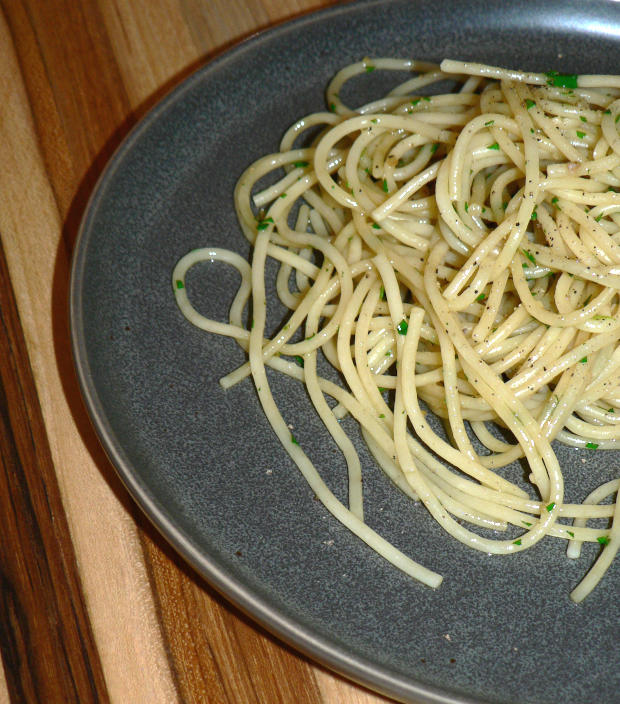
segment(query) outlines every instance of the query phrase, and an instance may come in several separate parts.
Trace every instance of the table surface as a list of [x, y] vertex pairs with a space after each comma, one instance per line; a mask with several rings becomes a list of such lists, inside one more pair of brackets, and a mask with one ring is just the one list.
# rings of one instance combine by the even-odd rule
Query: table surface
[[0, 0], [0, 459], [0, 567], [1, 571], [0, 638], [3, 672], [0, 678], [0, 702], [99, 702], [140, 703], [200, 702], [374, 704], [388, 701], [310, 662], [272, 637], [231, 606], [174, 554], [129, 498], [99, 446], [81, 400], [71, 361], [67, 313], [70, 261], [80, 221], [97, 178], [115, 148], [139, 118], [171, 88], [198, 67], [248, 34], [329, 3], [321, 0]]

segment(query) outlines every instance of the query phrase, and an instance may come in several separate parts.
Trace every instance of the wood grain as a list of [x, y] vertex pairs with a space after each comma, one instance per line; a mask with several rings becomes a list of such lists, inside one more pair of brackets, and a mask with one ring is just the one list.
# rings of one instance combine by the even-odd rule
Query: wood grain
[[0, 0], [0, 434], [0, 524], [3, 530], [0, 558], [3, 597], [0, 603], [0, 647], [6, 682], [0, 677], [0, 702], [173, 702], [346, 704], [378, 704], [387, 700], [324, 670], [267, 634], [232, 607], [177, 557], [132, 503], [104, 455], [88, 421], [72, 367], [67, 314], [70, 261], [82, 215], [96, 181], [116, 146], [150, 106], [194, 69], [252, 32], [330, 3], [322, 0]]
[[[2, 505], [0, 528], [3, 538], [0, 544], [1, 583], [0, 612], [0, 647], [8, 691], [13, 701], [104, 702], [108, 700], [106, 686], [79, 582], [77, 567], [20, 324], [9, 285], [0, 287], [0, 358], [3, 362], [0, 372], [0, 443], [2, 447], [2, 465], [0, 475], [0, 494]], [[0, 249], [0, 280], [9, 281], [4, 254]], [[62, 642], [80, 647], [58, 647]]]

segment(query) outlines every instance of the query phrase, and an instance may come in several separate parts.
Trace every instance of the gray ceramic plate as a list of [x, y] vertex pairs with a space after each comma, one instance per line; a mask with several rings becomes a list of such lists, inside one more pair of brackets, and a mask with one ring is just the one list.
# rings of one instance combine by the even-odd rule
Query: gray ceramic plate
[[[131, 134], [112, 160], [96, 190], [84, 222], [74, 262], [71, 307], [75, 356], [84, 396], [103, 444], [131, 494], [175, 548], [218, 589], [269, 629], [319, 661], [371, 687], [401, 699], [428, 702], [607, 703], [620, 701], [618, 561], [593, 596], [577, 607], [567, 597], [597, 555], [593, 547], [577, 562], [566, 559], [561, 542], [548, 541], [514, 559], [491, 557], [466, 549], [445, 536], [420, 508], [405, 501], [379, 473], [365, 453], [368, 522], [406, 552], [446, 577], [436, 593], [411, 581], [377, 557], [326, 514], [273, 437], [249, 381], [224, 393], [216, 380], [244, 359], [234, 343], [192, 329], [176, 310], [170, 286], [171, 268], [188, 249], [208, 244], [248, 251], [232, 212], [232, 190], [241, 171], [258, 156], [276, 147], [280, 135], [294, 118], [323, 107], [323, 89], [338, 67], [368, 55], [410, 56], [438, 60], [446, 56], [531, 69], [576, 72], [617, 72], [620, 53], [620, 5], [614, 2], [561, 0], [496, 2], [446, 0], [386, 1], [344, 4], [258, 35], [200, 70], [157, 106]], [[335, 492], [344, 497], [344, 471], [332, 448], [315, 442], [321, 431], [297, 385], [275, 378], [273, 384], [299, 439], [323, 469]], [[583, 498], [596, 484], [618, 473], [618, 455], [588, 453], [586, 465], [578, 451], [561, 451], [571, 495]], [[224, 319], [236, 276], [214, 264], [197, 272], [193, 281], [215, 295], [197, 302], [207, 313]]]

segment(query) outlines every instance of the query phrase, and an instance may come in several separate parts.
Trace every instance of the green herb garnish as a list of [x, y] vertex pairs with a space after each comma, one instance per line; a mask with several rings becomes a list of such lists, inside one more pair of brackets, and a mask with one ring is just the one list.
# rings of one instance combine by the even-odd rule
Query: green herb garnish
[[261, 231], [267, 229], [267, 228], [271, 222], [272, 224], [274, 221], [272, 217], [268, 217], [258, 222], [257, 226], [257, 230]]
[[400, 335], [406, 335], [408, 330], [408, 324], [407, 322], [404, 318], [397, 326], [397, 330]]
[[495, 150], [499, 150], [499, 144], [496, 142], [493, 143], [493, 144], [488, 147], [488, 149]]
[[598, 448], [598, 444], [596, 443], [589, 442], [584, 446], [588, 449], [595, 450]]
[[578, 74], [561, 74], [555, 71], [551, 71], [544, 74], [547, 76], [547, 84], [559, 87], [569, 88], [573, 89], [578, 87], [577, 83], [578, 79]]

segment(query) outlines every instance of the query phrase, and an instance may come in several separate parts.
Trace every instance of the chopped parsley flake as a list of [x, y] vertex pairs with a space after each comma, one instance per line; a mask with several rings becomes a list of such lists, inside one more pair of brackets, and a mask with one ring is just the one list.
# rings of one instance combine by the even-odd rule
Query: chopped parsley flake
[[365, 68], [366, 72], [369, 73], [375, 70], [376, 67], [373, 65], [366, 65]]
[[518, 540], [513, 541], [513, 544], [519, 546], [523, 543], [522, 542], [521, 539], [516, 539]]
[[494, 120], [492, 119], [484, 123], [485, 124], [483, 125], [488, 127], [493, 125], [494, 124]]
[[606, 536], [601, 536], [597, 537], [597, 542], [600, 544], [604, 546], [608, 545], [610, 542], [610, 537], [605, 535]]
[[295, 167], [299, 167], [301, 168], [306, 167], [310, 164], [306, 161], [297, 161], [293, 163], [294, 168]]
[[524, 520], [522, 522], [525, 526], [530, 527], [533, 525], [532, 523]]
[[431, 147], [431, 154], [434, 154], [437, 150], [439, 146], [439, 144], [437, 143], [433, 143]]
[[386, 179], [383, 179], [382, 186], [382, 190], [386, 193], [388, 193], [389, 189], [388, 184]]
[[587, 356], [584, 356], [583, 358], [579, 360], [579, 363], [586, 364], [588, 360]]
[[598, 444], [596, 443], [589, 442], [584, 446], [588, 449], [595, 450], [598, 448]]
[[567, 534], [572, 538], [576, 537], [575, 536], [574, 532], [570, 531], [567, 530]]
[[525, 256], [534, 264], [536, 264], [536, 260], [534, 256], [527, 250], [525, 250], [523, 249], [522, 251]]
[[585, 123], [587, 123], [587, 118], [584, 116], [580, 116], [580, 120]]
[[551, 502], [546, 506], [546, 510], [549, 512], [553, 511], [556, 505], [555, 502]]
[[295, 356], [295, 360], [299, 366], [303, 368], [304, 366], [304, 361], [303, 357], [299, 356]]
[[299, 443], [293, 434], [291, 434], [291, 442], [294, 444], [299, 446]]
[[499, 150], [499, 144], [496, 142], [493, 143], [493, 144], [488, 147], [488, 149], [495, 150]]
[[536, 103], [534, 100], [530, 99], [526, 99], [526, 109], [530, 109], [536, 105]]
[[480, 302], [484, 301], [486, 297], [485, 293], [482, 293], [477, 296], [476, 301]]
[[268, 217], [258, 222], [257, 226], [257, 230], [261, 231], [267, 229], [267, 228], [271, 222], [272, 224], [274, 221], [272, 217]]
[[536, 220], [537, 218], [537, 211], [536, 206], [533, 210], [531, 217], [532, 220]]
[[381, 229], [381, 226], [379, 224], [375, 223], [373, 223], [372, 226], [374, 229]]
[[385, 290], [383, 285], [381, 285], [379, 293], [380, 300], [385, 300]]
[[408, 324], [407, 322], [404, 318], [397, 326], [397, 330], [400, 335], [406, 335], [408, 330]]
[[184, 284], [183, 281], [179, 280], [176, 280], [176, 288], [178, 289], [182, 289], [184, 288]]
[[558, 87], [570, 88], [572, 89], [577, 88], [578, 74], [561, 74], [555, 71], [550, 71], [545, 74], [547, 77], [547, 84]]
[[581, 131], [577, 130], [579, 131], [576, 131], [577, 136], [581, 139], [584, 137], [585, 137], [585, 132]]

